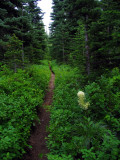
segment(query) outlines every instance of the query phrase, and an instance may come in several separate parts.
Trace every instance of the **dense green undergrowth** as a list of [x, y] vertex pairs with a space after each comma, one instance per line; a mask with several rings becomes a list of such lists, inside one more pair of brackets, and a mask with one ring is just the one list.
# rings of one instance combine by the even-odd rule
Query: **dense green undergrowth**
[[38, 121], [36, 108], [41, 106], [43, 102], [43, 98], [46, 90], [48, 86], [48, 84], [50, 77], [50, 71], [48, 65], [32, 65], [24, 70], [20, 70], [19, 69], [17, 73], [14, 73], [8, 69], [4, 66], [1, 71], [0, 74], [0, 159], [3, 160], [8, 160], [20, 158], [25, 152], [25, 147], [32, 147], [27, 144], [28, 137], [30, 136], [30, 131], [31, 127], [34, 123], [35, 118]]
[[102, 121], [106, 122], [107, 126], [118, 135], [119, 133], [119, 139], [120, 137], [120, 99], [120, 72], [118, 68], [114, 68], [109, 74], [103, 75], [100, 78], [94, 82], [90, 84], [85, 87], [85, 92], [87, 93], [87, 97], [91, 105], [91, 106], [88, 111], [89, 117], [90, 115], [92, 119], [99, 120], [104, 120]]
[[[56, 75], [55, 84], [54, 97], [53, 102], [53, 106], [51, 110], [51, 117], [49, 129], [50, 133], [48, 137], [48, 148], [50, 149], [50, 153], [48, 155], [48, 160], [55, 160], [53, 159], [62, 160], [105, 160], [116, 160], [120, 159], [119, 152], [120, 141], [118, 139], [115, 129], [117, 130], [119, 126], [117, 126], [117, 115], [119, 103], [118, 97], [119, 93], [118, 87], [116, 86], [119, 80], [119, 75], [109, 76], [111, 78], [103, 77], [97, 82], [90, 84], [85, 87], [86, 101], [89, 101], [90, 105], [87, 110], [83, 110], [78, 104], [77, 93], [80, 89], [79, 75], [77, 69], [73, 69], [68, 66], [62, 65], [64, 66], [54, 66], [53, 64], [52, 68]], [[111, 123], [109, 116], [111, 116], [116, 119], [114, 123], [116, 123], [115, 125]], [[112, 99], [110, 102], [108, 98]], [[114, 107], [114, 110], [110, 109]], [[114, 96], [112, 100], [113, 94]], [[110, 126], [114, 125], [114, 127]]]
[[[48, 143], [47, 144], [50, 151], [48, 155], [48, 160], [116, 160], [120, 159], [119, 147], [120, 147], [119, 135], [120, 131], [120, 120], [119, 116], [120, 110], [120, 90], [119, 92], [120, 84], [119, 85], [120, 78], [120, 73], [118, 68], [116, 68], [110, 73], [102, 76], [94, 82], [90, 83], [91, 84], [85, 86], [83, 91], [85, 91], [86, 98], [86, 102], [90, 103], [89, 107], [85, 110], [78, 104], [78, 100], [77, 93], [81, 88], [80, 76], [78, 69], [76, 68], [73, 69], [67, 65], [58, 66], [53, 63], [51, 63], [52, 70], [54, 71], [56, 79], [55, 80], [55, 87], [53, 101], [53, 105], [51, 109], [51, 117], [49, 129]], [[33, 124], [35, 119], [38, 120], [36, 112], [36, 106], [41, 106], [43, 102], [44, 93], [47, 88], [50, 77], [50, 72], [47, 61], [43, 61], [41, 65], [34, 65], [29, 67], [24, 70], [19, 70], [15, 74], [4, 66], [0, 72], [0, 142], [0, 160], [7, 160], [20, 158], [25, 152], [25, 147], [32, 147], [27, 144], [28, 138], [30, 134], [30, 129]]]

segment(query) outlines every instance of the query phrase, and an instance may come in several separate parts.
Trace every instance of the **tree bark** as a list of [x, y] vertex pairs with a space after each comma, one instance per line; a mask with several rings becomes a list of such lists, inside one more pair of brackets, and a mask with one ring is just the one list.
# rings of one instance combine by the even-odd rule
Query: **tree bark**
[[64, 53], [65, 55], [64, 44], [63, 42], [63, 49], [62, 47], [63, 53], [63, 63], [65, 61], [65, 57]]
[[86, 54], [86, 66], [87, 74], [90, 75], [90, 55], [88, 41], [88, 24], [87, 26], [88, 15], [86, 15], [85, 29], [85, 46], [86, 52], [85, 50]]
[[[23, 44], [22, 45], [22, 66], [24, 70], [24, 48]], [[22, 5], [22, 18], [23, 16], [23, 3]], [[23, 23], [22, 25], [22, 33], [23, 31]], [[22, 37], [22, 43], [23, 43], [23, 35]]]
[[64, 39], [64, 32], [62, 30], [62, 53], [63, 63], [65, 60], [65, 52]]
[[22, 43], [22, 60], [23, 70], [24, 68], [24, 47]]
[[16, 57], [14, 53], [14, 55], [14, 70], [15, 74], [17, 70]]

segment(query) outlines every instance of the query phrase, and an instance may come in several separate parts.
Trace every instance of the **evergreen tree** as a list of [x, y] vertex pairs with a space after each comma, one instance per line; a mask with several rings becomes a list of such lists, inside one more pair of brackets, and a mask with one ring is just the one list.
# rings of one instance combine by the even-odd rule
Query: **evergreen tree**
[[120, 13], [119, 9], [120, 3], [119, 1], [109, 0], [103, 0], [100, 2], [101, 6], [101, 14], [100, 18], [96, 22], [91, 25], [91, 29], [90, 33], [91, 37], [91, 43], [92, 61], [92, 68], [94, 73], [96, 73], [96, 75], [100, 75], [106, 71], [106, 69], [108, 69], [119, 66], [119, 62], [120, 58], [119, 53], [120, 49], [118, 43], [119, 45], [119, 39], [120, 21], [119, 19]]
[[[53, 42], [52, 51], [52, 55], [56, 58], [58, 58], [58, 56], [60, 61], [61, 59], [59, 58], [64, 56], [61, 55], [65, 55], [63, 53], [67, 54], [67, 58], [72, 52], [76, 53], [72, 50], [76, 48], [76, 43], [75, 39], [77, 32], [79, 29], [79, 21], [80, 23], [80, 20], [84, 27], [84, 39], [83, 43], [85, 44], [84, 47], [85, 48], [84, 51], [86, 58], [86, 71], [88, 75], [90, 74], [90, 70], [91, 66], [90, 61], [91, 54], [90, 53], [90, 43], [89, 39], [90, 35], [89, 34], [91, 23], [96, 21], [99, 16], [100, 12], [98, 8], [99, 4], [99, 2], [94, 0], [86, 0], [88, 1], [80, 0], [74, 0], [76, 1], [68, 0], [64, 1], [54, 0], [53, 12], [52, 17], [54, 21], [53, 21], [51, 29], [51, 37]], [[75, 46], [73, 48], [73, 43]], [[80, 54], [81, 58], [82, 53], [80, 53], [81, 55]], [[68, 59], [69, 58], [65, 59], [68, 60]]]
[[89, 39], [90, 35], [89, 34], [90, 27], [92, 22], [96, 21], [96, 18], [97, 20], [99, 14], [99, 10], [97, 10], [98, 5], [97, 1], [93, 0], [85, 0], [87, 1], [81, 0], [77, 0], [73, 2], [68, 0], [69, 4], [69, 6], [71, 2], [73, 13], [73, 14], [77, 20], [77, 21], [80, 20], [82, 21], [84, 25], [85, 35], [85, 47], [86, 63], [86, 68], [88, 76], [90, 74], [90, 70], [91, 66], [90, 61], [91, 54], [90, 53], [90, 48], [89, 43], [90, 45]]
[[[32, 27], [30, 31], [29, 32], [29, 36], [26, 37], [30, 39], [26, 41], [29, 41], [29, 44], [27, 44], [26, 53], [27, 51], [28, 58], [30, 62], [35, 62], [35, 63], [39, 61], [39, 60], [44, 58], [45, 50], [46, 52], [46, 47], [45, 38], [46, 38], [45, 34], [44, 25], [42, 21], [43, 13], [42, 13], [40, 8], [37, 5], [37, 1], [39, 0], [30, 0], [28, 4], [28, 6], [26, 6], [27, 14], [28, 12], [30, 22]], [[31, 51], [31, 52], [29, 51], [30, 49]]]
[[8, 63], [10, 67], [14, 68], [14, 72], [16, 72], [18, 67], [23, 63], [21, 63], [22, 61], [22, 55], [21, 57], [22, 49], [22, 41], [21, 41], [17, 38], [15, 34], [9, 39], [9, 41], [7, 47], [8, 48], [6, 54], [5, 52], [5, 56], [7, 63], [7, 65]]
[[[22, 42], [23, 40], [22, 49], [22, 57], [23, 65], [26, 58], [28, 60], [31, 62], [34, 61], [34, 62], [38, 59], [42, 59], [44, 56], [45, 48], [46, 50], [45, 38], [44, 33], [45, 35], [44, 26], [42, 20], [42, 15], [43, 15], [40, 8], [38, 7], [37, 6], [37, 1], [39, 0], [20, 0], [12, 1], [14, 0], [10, 0], [8, 1], [1, 1], [0, 4], [0, 14], [1, 12], [0, 21], [0, 38], [1, 36], [0, 46], [1, 50], [0, 57], [1, 60], [4, 60], [4, 54], [6, 51], [6, 43], [13, 34], [15, 34]], [[31, 52], [33, 51], [34, 49], [34, 52]]]
[[[80, 75], [84, 75], [81, 78], [81, 84], [85, 78], [86, 76], [87, 78], [86, 67], [86, 63], [85, 48], [85, 41], [84, 34], [85, 36], [84, 24], [80, 21], [78, 22], [79, 26], [78, 25], [76, 33], [73, 39], [72, 40], [70, 47], [71, 53], [70, 51], [69, 58], [69, 62], [71, 65], [72, 66], [79, 68], [79, 71]], [[83, 77], [84, 79], [82, 79]]]
[[69, 33], [69, 27], [67, 23], [66, 14], [66, 9], [65, 5], [66, 5], [64, 1], [58, 0], [53, 0], [53, 9], [52, 18], [53, 22], [51, 26], [51, 33], [52, 45], [52, 49], [51, 54], [52, 52], [52, 57], [53, 57], [60, 61], [65, 61], [67, 60], [67, 56], [69, 52], [69, 47], [68, 43], [70, 38]]

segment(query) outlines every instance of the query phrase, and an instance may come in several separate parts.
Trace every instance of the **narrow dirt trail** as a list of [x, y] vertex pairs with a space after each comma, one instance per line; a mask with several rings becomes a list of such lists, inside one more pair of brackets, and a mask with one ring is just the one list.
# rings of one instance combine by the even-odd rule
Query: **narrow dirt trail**
[[44, 108], [46, 108], [45, 106], [51, 105], [53, 96], [54, 84], [55, 76], [51, 71], [51, 79], [50, 79], [48, 92], [46, 93], [45, 98], [43, 105], [43, 107], [40, 107], [38, 110], [38, 116], [40, 120], [40, 123], [37, 122], [34, 129], [29, 141], [29, 143], [32, 147], [24, 157], [23, 160], [47, 160], [46, 154], [50, 152], [49, 151], [46, 145], [46, 141], [45, 137], [49, 136], [48, 135], [47, 130], [46, 132], [46, 128], [49, 124], [50, 117], [50, 113]]

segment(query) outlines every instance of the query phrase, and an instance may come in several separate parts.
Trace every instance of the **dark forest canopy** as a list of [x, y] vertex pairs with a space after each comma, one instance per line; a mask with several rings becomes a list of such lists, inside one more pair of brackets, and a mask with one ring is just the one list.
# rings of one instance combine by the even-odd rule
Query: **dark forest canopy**
[[[37, 5], [38, 0], [9, 0], [5, 1], [1, 1], [0, 4], [0, 61], [9, 64], [9, 55], [8, 51], [11, 50], [11, 38], [14, 34], [21, 42], [21, 50], [19, 54], [19, 60], [23, 66], [25, 61], [32, 63], [38, 63], [40, 59], [43, 59], [48, 51], [49, 51], [47, 46], [51, 46], [50, 49], [50, 54], [53, 59], [57, 59], [58, 62], [63, 62], [71, 64], [80, 68], [87, 75], [91, 75], [92, 73], [96, 73], [96, 75], [101, 75], [105, 70], [114, 68], [115, 67], [119, 67], [120, 54], [119, 56], [120, 49], [119, 45], [120, 29], [120, 10], [119, 12], [120, 2], [117, 0], [74, 0], [76, 1], [68, 0], [53, 0], [53, 12], [51, 15], [53, 21], [51, 25], [50, 32], [50, 43], [51, 45], [47, 45], [47, 38], [45, 34], [44, 27], [42, 20], [43, 14], [40, 9]], [[14, 53], [11, 53], [11, 58], [13, 57]]]
[[[24, 61], [28, 61], [33, 63], [37, 63], [39, 59], [43, 59], [45, 51], [46, 51], [46, 44], [45, 39], [46, 39], [43, 22], [42, 21], [43, 14], [40, 9], [37, 5], [37, 1], [39, 0], [3, 0], [5, 1], [0, 1], [0, 60], [6, 62], [4, 63], [8, 63], [9, 60], [8, 55], [6, 58], [6, 51], [11, 50], [12, 50], [11, 44], [11, 36], [15, 37], [15, 36], [22, 42], [21, 47], [21, 58], [19, 54], [19, 60]], [[11, 57], [15, 57], [12, 55], [15, 53], [8, 53], [11, 54]], [[17, 46], [17, 41], [16, 43], [16, 48]]]
[[59, 62], [63, 62], [70, 63], [75, 66], [79, 66], [80, 68], [84, 68], [85, 73], [89, 76], [92, 72], [100, 75], [107, 69], [111, 69], [115, 67], [119, 67], [120, 55], [119, 36], [120, 38], [120, 9], [119, 11], [120, 5], [120, 1], [118, 0], [74, 0], [53, 0], [53, 13], [51, 14], [53, 22], [51, 26], [51, 40], [52, 44], [51, 53], [52, 57], [56, 58]]

